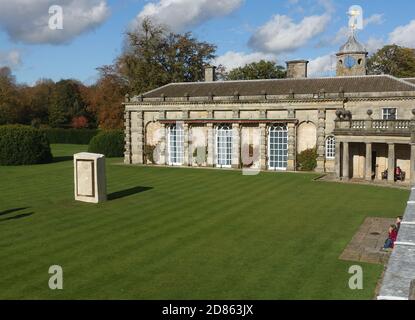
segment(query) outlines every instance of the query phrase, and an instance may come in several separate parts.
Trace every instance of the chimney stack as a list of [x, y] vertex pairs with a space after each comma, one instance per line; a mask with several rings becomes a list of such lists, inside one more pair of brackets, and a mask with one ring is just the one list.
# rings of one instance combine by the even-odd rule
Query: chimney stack
[[214, 66], [207, 65], [205, 68], [205, 82], [212, 82], [216, 81], [216, 67]]
[[307, 78], [307, 70], [309, 61], [305, 60], [294, 60], [292, 61], [288, 61], [286, 62], [287, 66], [287, 78]]

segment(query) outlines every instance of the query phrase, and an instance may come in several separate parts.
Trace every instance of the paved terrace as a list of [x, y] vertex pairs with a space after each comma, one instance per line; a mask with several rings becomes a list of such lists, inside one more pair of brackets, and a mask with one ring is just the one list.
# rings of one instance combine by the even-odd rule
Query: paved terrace
[[408, 202], [404, 217], [394, 249], [389, 261], [378, 298], [378, 300], [408, 300], [411, 293], [410, 291], [411, 283], [415, 278], [415, 188], [413, 188], [410, 198]]

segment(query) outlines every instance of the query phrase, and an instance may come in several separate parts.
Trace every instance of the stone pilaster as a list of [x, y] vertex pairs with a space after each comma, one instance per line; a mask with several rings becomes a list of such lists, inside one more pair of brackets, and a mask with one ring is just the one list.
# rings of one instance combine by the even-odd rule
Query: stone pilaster
[[372, 143], [366, 143], [366, 148], [365, 167], [365, 179], [368, 181], [372, 181], [372, 170], [373, 172], [372, 163]]
[[349, 155], [350, 157], [349, 150], [349, 143], [347, 142], [343, 142], [343, 179], [347, 180], [350, 178], [349, 163]]
[[232, 134], [233, 138], [232, 145], [232, 168], [237, 169], [240, 167], [241, 146], [240, 129], [240, 125], [237, 123], [233, 123], [232, 126]]
[[410, 176], [411, 186], [414, 186], [415, 184], [415, 143], [411, 143], [411, 147], [410, 162]]
[[296, 135], [295, 124], [293, 123], [288, 123], [288, 157], [287, 170], [290, 171], [295, 171], [296, 169]]
[[394, 173], [395, 175], [395, 146], [393, 143], [389, 143], [388, 146], [388, 182], [394, 182], [395, 178]]
[[191, 165], [191, 162], [189, 154], [190, 154], [189, 149], [189, 125], [186, 123], [181, 124], [183, 125], [184, 143], [184, 151], [183, 166], [187, 166]]
[[139, 111], [131, 112], [131, 147], [132, 153], [131, 162], [134, 164], [143, 164], [144, 144], [144, 131], [143, 116], [143, 112]]
[[316, 171], [319, 172], [325, 172], [325, 131], [326, 113], [324, 109], [320, 109], [318, 112], [318, 118], [317, 139], [317, 164]]
[[259, 123], [260, 133], [260, 169], [263, 170], [267, 170], [267, 127], [265, 123], [261, 123], [260, 125]]
[[159, 163], [157, 164], [164, 165], [168, 164], [168, 154], [167, 156], [168, 150], [167, 141], [168, 129], [166, 125], [162, 125], [161, 132], [162, 130], [162, 133], [160, 139], [160, 150]]
[[131, 148], [131, 128], [130, 111], [125, 111], [124, 116], [125, 138], [125, 143], [124, 162], [126, 164], [131, 164], [132, 159]]
[[214, 155], [215, 151], [215, 135], [214, 128], [212, 123], [208, 123], [207, 126], [207, 135], [208, 133], [207, 142], [208, 153], [207, 160], [207, 166], [209, 167], [213, 167], [215, 164], [215, 159]]
[[335, 168], [336, 178], [339, 179], [341, 178], [341, 160], [342, 162], [341, 155], [341, 144], [336, 138], [336, 142], [335, 163]]

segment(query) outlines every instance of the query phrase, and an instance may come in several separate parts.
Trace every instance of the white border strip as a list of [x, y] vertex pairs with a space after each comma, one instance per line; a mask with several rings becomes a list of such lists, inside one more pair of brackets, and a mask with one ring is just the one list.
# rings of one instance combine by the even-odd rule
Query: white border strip
[[393, 296], [379, 296], [378, 295], [377, 300], [389, 300], [402, 301], [407, 300], [405, 301], [409, 300], [408, 298]]
[[415, 201], [408, 201], [407, 203], [408, 205], [411, 204], [415, 204]]
[[402, 220], [401, 225], [415, 225], [415, 222], [403, 221]]
[[411, 242], [395, 242], [395, 245], [411, 246], [415, 246], [415, 243]]

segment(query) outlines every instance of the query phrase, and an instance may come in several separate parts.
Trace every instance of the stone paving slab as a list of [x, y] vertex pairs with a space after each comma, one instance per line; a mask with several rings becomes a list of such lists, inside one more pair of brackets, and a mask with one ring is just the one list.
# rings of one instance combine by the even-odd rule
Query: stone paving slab
[[361, 226], [339, 258], [342, 260], [386, 265], [390, 254], [391, 253], [380, 251], [383, 246], [385, 241], [388, 236], [388, 232], [389, 226], [395, 222], [395, 219], [387, 218], [368, 217]]

